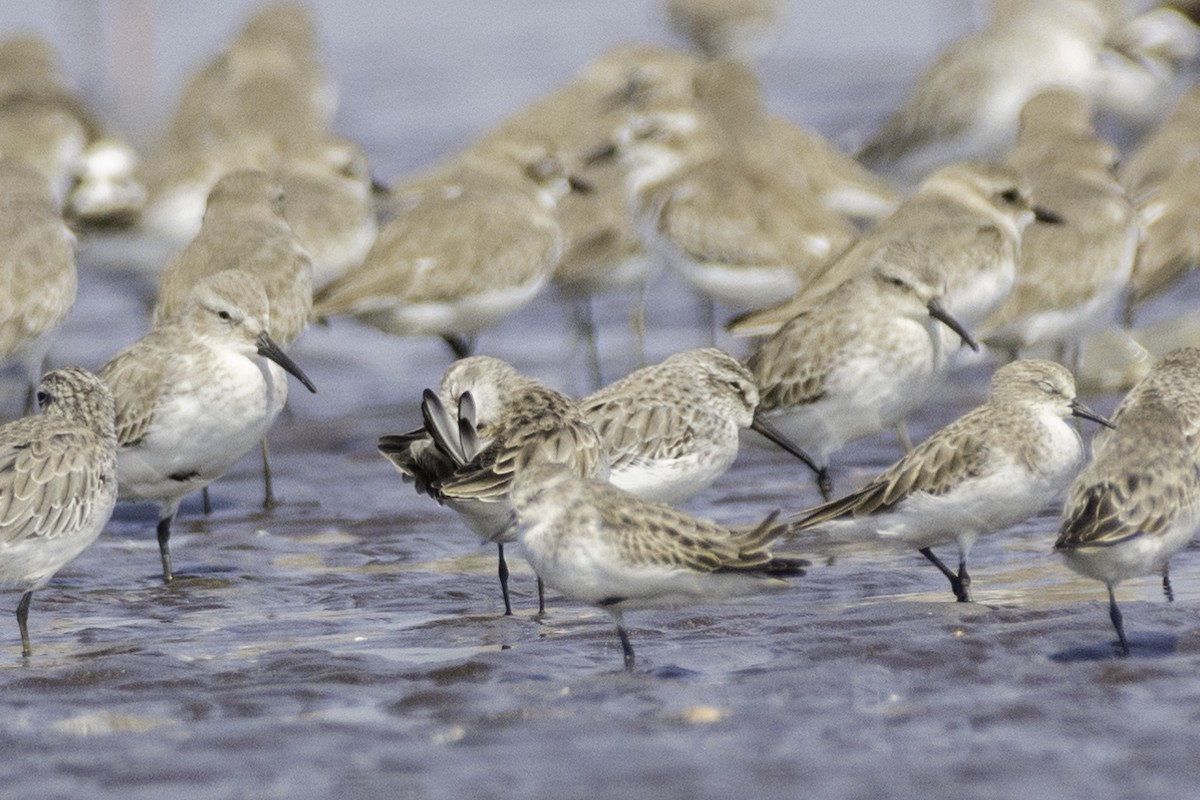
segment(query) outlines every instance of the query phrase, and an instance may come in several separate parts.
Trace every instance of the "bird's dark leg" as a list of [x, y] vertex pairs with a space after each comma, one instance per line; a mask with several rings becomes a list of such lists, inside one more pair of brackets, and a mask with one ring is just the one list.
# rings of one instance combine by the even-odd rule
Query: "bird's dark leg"
[[816, 474], [817, 485], [824, 501], [829, 501], [833, 495], [833, 488], [832, 481], [827, 467], [820, 467]]
[[623, 624], [623, 620], [618, 616], [616, 625], [618, 635], [622, 644], [624, 661], [624, 668], [628, 672], [633, 670], [635, 658], [628, 634]]
[[966, 576], [966, 565], [963, 561], [959, 561], [959, 572], [956, 573], [942, 563], [942, 559], [936, 557], [929, 547], [924, 547], [917, 552], [929, 559], [929, 563], [937, 567], [950, 583], [950, 591], [953, 591], [955, 599], [962, 603], [971, 602], [971, 596], [967, 594], [966, 588], [962, 583], [962, 576], [965, 576], [967, 585], [971, 584], [971, 576]]
[[959, 589], [956, 593], [957, 600], [960, 602], [971, 602], [970, 589], [971, 579], [967, 571], [965, 558], [960, 558], [958, 576], [958, 585]]
[[1129, 656], [1130, 650], [1123, 626], [1123, 619], [1116, 602], [1112, 584], [1107, 586], [1110, 600], [1110, 618], [1117, 633], [1121, 650], [1120, 655], [1125, 656]]
[[31, 654], [31, 647], [27, 627], [28, 613], [33, 591], [26, 591], [22, 596], [18, 604], [16, 611], [16, 616], [19, 628], [22, 644], [22, 655], [28, 658]]
[[572, 304], [576, 329], [583, 339], [586, 350], [587, 363], [593, 389], [597, 389], [603, 386], [603, 379], [595, 325], [590, 297], [582, 297], [574, 300]]
[[473, 352], [475, 344], [474, 336], [466, 336], [459, 334], [445, 334], [441, 338], [445, 341], [452, 351], [456, 359], [468, 358]]
[[206, 486], [201, 489], [202, 511], [205, 516], [211, 515], [212, 511], [212, 507], [208, 487]]
[[1169, 565], [1164, 565], [1162, 572], [1162, 586], [1164, 594], [1168, 602], [1174, 602], [1174, 597], [1173, 590], [1169, 575]]
[[159, 520], [157, 527], [157, 537], [160, 553], [164, 583], [172, 583], [173, 577], [169, 547], [169, 540], [171, 532], [170, 527], [174, 515], [172, 514]]
[[273, 509], [276, 504], [271, 476], [270, 459], [269, 451], [267, 441], [264, 436], [260, 443], [263, 471], [264, 491], [263, 508], [267, 510]]
[[505, 615], [512, 615], [512, 611], [509, 593], [508, 584], [509, 570], [505, 558], [503, 544], [498, 542], [498, 572], [505, 609]]
[[544, 617], [545, 613], [545, 597], [544, 584], [541, 578], [539, 576], [537, 579], [538, 605], [539, 605], [538, 612], [538, 618]]

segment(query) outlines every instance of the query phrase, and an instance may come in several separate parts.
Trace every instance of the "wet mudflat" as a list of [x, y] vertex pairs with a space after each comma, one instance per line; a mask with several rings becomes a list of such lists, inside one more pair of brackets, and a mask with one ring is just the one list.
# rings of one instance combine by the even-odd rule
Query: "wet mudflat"
[[[278, 508], [263, 512], [257, 458], [248, 458], [212, 488], [215, 511], [204, 518], [197, 497], [185, 502], [171, 543], [179, 580], [161, 585], [151, 507], [121, 505], [102, 538], [35, 597], [29, 621], [35, 656], [22, 661], [14, 620], [0, 624], [0, 778], [4, 797], [146, 798], [167, 796], [272, 798], [645, 797], [1089, 797], [1185, 796], [1200, 779], [1200, 560], [1193, 548], [1172, 564], [1176, 603], [1165, 603], [1156, 577], [1130, 582], [1118, 591], [1134, 655], [1117, 660], [1103, 587], [1070, 573], [1051, 552], [1058, 509], [976, 544], [972, 557], [974, 604], [955, 604], [943, 578], [915, 552], [790, 543], [815, 564], [791, 591], [722, 606], [628, 614], [639, 668], [626, 675], [609, 617], [550, 594], [547, 618], [536, 621], [533, 573], [513, 556], [516, 616], [502, 618], [493, 547], [481, 545], [452, 514], [415, 494], [374, 450], [377, 437], [418, 424], [417, 399], [449, 362], [440, 342], [394, 340], [343, 320], [307, 331], [291, 353], [321, 390], [315, 397], [299, 392], [271, 435]], [[81, 297], [54, 353], [55, 362], [96, 367], [142, 332], [149, 278], [132, 266], [154, 266], [154, 248], [129, 235], [81, 242]], [[751, 521], [774, 509], [797, 510], [818, 499], [807, 470], [779, 452], [747, 449], [731, 472], [686, 508], [722, 521]], [[570, 393], [585, 390], [582, 352], [573, 346], [566, 313], [548, 296], [481, 339], [481, 348]], [[649, 358], [708, 343], [697, 302], [666, 277], [650, 292]], [[462, 110], [427, 128], [397, 107], [389, 136], [371, 142], [389, 177], [416, 152], [436, 152], [445, 130], [469, 131], [486, 120]], [[909, 422], [918, 440], [983, 399], [990, 367], [983, 363], [956, 373], [939, 397]], [[899, 454], [893, 437], [849, 447], [835, 462], [834, 480], [847, 490], [888, 464]], [[628, 297], [599, 303], [608, 378], [634, 367], [625, 321]], [[382, 110], [359, 106], [369, 87], [344, 90], [348, 133], [370, 139]], [[821, 74], [810, 73], [782, 102], [820, 95]], [[553, 82], [518, 58], [517, 85]], [[1106, 413], [1117, 398], [1085, 399]], [[367, 74], [366, 63], [350, 61], [350, 73]], [[363, 53], [385, 52], [379, 42], [366, 42]]]

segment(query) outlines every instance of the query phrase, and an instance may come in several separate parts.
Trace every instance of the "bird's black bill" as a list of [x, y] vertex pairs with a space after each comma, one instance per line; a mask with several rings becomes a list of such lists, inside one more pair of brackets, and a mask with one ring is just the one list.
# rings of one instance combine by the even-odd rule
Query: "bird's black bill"
[[977, 353], [981, 348], [962, 324], [945, 310], [938, 300], [929, 300], [927, 306], [930, 316], [944, 324], [961, 337], [961, 341]]
[[591, 166], [612, 161], [618, 155], [618, 148], [615, 142], [611, 141], [607, 141], [594, 148], [583, 157], [585, 166]]
[[750, 428], [775, 444], [804, 462], [815, 473], [819, 473], [820, 469], [811, 458], [800, 448], [789, 440], [760, 415], [755, 413]]
[[1095, 412], [1079, 401], [1074, 399], [1071, 403], [1071, 411], [1074, 416], [1090, 420], [1114, 430], [1117, 428], [1111, 421]]
[[1058, 213], [1040, 206], [1033, 206], [1033, 210], [1035, 221], [1051, 224], [1062, 224], [1066, 220]]
[[279, 347], [264, 330], [258, 337], [256, 341], [258, 354], [274, 362], [302, 383], [312, 394], [317, 392], [316, 387], [300, 368]]
[[595, 189], [594, 184], [584, 178], [574, 175], [567, 175], [567, 181], [571, 191], [578, 194], [591, 194]]

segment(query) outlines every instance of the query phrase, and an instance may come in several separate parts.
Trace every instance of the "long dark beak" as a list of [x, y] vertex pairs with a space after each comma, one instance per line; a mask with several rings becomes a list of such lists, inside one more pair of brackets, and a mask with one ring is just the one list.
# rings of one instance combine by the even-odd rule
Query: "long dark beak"
[[386, 196], [391, 194], [391, 187], [372, 175], [371, 177], [370, 187], [373, 195], [378, 196]]
[[595, 188], [593, 183], [579, 176], [571, 174], [567, 176], [567, 181], [571, 191], [578, 194], [591, 194]]
[[603, 143], [595, 147], [583, 156], [583, 163], [587, 166], [592, 166], [611, 161], [617, 156], [619, 149], [616, 143], [610, 140]]
[[1071, 409], [1072, 415], [1081, 418], [1090, 420], [1109, 428], [1115, 430], [1116, 426], [1106, 418], [1098, 414], [1076, 399], [1071, 401]]
[[934, 298], [927, 303], [928, 311], [931, 317], [944, 324], [960, 336], [962, 342], [972, 348], [976, 352], [980, 351], [979, 345], [960, 322], [947, 312], [938, 300]]
[[1036, 221], [1051, 224], [1062, 224], [1066, 220], [1058, 213], [1040, 206], [1035, 205], [1032, 209]]
[[815, 473], [822, 471], [805, 452], [789, 440], [779, 431], [759, 414], [755, 412], [750, 428], [778, 446], [796, 457], [806, 464]]
[[258, 354], [274, 362], [297, 379], [312, 393], [316, 393], [317, 389], [307, 376], [303, 372], [279, 347], [265, 331], [260, 333], [256, 341]]

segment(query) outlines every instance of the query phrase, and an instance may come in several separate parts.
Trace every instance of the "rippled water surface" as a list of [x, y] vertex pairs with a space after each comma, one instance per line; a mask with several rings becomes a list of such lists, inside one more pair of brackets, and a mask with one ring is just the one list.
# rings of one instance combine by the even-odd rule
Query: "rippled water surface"
[[[1087, 797], [1186, 796], [1200, 782], [1200, 565], [1193, 550], [1172, 565], [1177, 603], [1165, 603], [1155, 579], [1131, 581], [1119, 591], [1134, 656], [1116, 660], [1103, 587], [1077, 577], [1051, 555], [1056, 510], [975, 546], [972, 563], [976, 604], [954, 604], [944, 579], [916, 553], [855, 547], [808, 551], [816, 565], [788, 592], [729, 605], [628, 615], [639, 668], [627, 675], [608, 616], [551, 595], [546, 619], [534, 620], [533, 574], [513, 555], [515, 617], [503, 618], [493, 555], [449, 512], [416, 495], [375, 451], [377, 436], [414, 426], [420, 389], [434, 384], [449, 359], [438, 342], [393, 340], [343, 321], [307, 332], [292, 353], [320, 388], [318, 396], [294, 393], [290, 412], [271, 433], [279, 507], [262, 512], [257, 460], [249, 457], [212, 488], [214, 512], [205, 518], [196, 499], [184, 503], [172, 542], [178, 581], [161, 585], [151, 507], [121, 505], [103, 537], [35, 597], [29, 623], [36, 654], [23, 662], [12, 616], [0, 625], [0, 791], [3, 797], [400, 797]], [[408, 26], [389, 40], [371, 27], [368, 6], [349, 4], [361, 18], [337, 30], [332, 56], [343, 85], [342, 130], [365, 140], [387, 178], [444, 150], [568, 72], [605, 44], [654, 26], [654, 15], [636, 4], [513, 3], [525, 17], [469, 25], [473, 13], [496, 16], [493, 3], [449, 4], [466, 42], [440, 42], [434, 3], [397, 13]], [[113, 236], [81, 242], [82, 293], [53, 357], [94, 368], [141, 333], [152, 269], [165, 258], [137, 237]], [[771, 98], [833, 134], [882, 101], [868, 90], [900, 91], [900, 76], [807, 61], [795, 31], [767, 65]], [[804, 468], [777, 452], [749, 450], [725, 477], [686, 507], [724, 521], [750, 521], [774, 508], [795, 509], [817, 500]], [[548, 298], [482, 338], [482, 348], [567, 391], [583, 390], [582, 356], [571, 344], [565, 313]], [[707, 342], [698, 305], [669, 279], [654, 288], [649, 313], [651, 359]], [[941, 397], [909, 423], [920, 438], [983, 399], [989, 369], [979, 365], [955, 375]], [[851, 487], [897, 457], [896, 441], [888, 436], [850, 448], [836, 461], [839, 486]], [[600, 303], [607, 373], [612, 378], [634, 366], [624, 321], [628, 297]], [[459, 60], [474, 45], [507, 48], [501, 62]], [[174, 27], [190, 12], [174, 11], [161, 20], [167, 36], [188, 37]], [[1116, 398], [1087, 399], [1106, 412]]]

